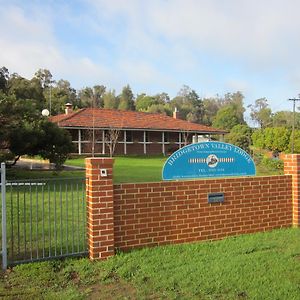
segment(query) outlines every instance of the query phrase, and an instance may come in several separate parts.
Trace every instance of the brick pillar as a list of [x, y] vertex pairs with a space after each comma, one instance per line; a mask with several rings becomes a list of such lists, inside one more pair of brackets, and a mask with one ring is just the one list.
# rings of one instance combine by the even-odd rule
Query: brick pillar
[[292, 175], [292, 179], [293, 201], [293, 224], [294, 226], [298, 226], [300, 225], [299, 221], [300, 221], [300, 172], [300, 154], [287, 154], [283, 157], [284, 163], [284, 174], [287, 175]]
[[110, 256], [114, 255], [114, 221], [113, 198], [113, 166], [114, 160], [110, 158], [85, 158], [86, 172], [86, 181], [87, 217], [87, 227], [88, 245], [89, 257], [91, 260], [104, 259]]

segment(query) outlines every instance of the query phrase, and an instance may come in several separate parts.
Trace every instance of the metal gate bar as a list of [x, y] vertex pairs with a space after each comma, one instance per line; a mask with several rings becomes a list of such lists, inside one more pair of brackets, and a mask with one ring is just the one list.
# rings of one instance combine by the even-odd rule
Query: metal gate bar
[[5, 270], [7, 269], [7, 242], [6, 229], [7, 231], [6, 224], [6, 174], [5, 163], [1, 163], [1, 191], [2, 209], [1, 213], [2, 217], [2, 252], [1, 250], [2, 258], [2, 269]]
[[[3, 268], [8, 265], [13, 265], [24, 262], [38, 261], [69, 256], [87, 255], [86, 228], [85, 178], [52, 178], [50, 179], [22, 180], [8, 181], [4, 184], [1, 184], [2, 204], [2, 243], [2, 249], [7, 249], [7, 261], [5, 266], [4, 251], [2, 255]], [[6, 182], [2, 178], [6, 174], [1, 170], [1, 183]], [[8, 235], [5, 239], [6, 229], [8, 231]], [[8, 240], [8, 246], [3, 245]], [[10, 199], [7, 203], [5, 198]]]

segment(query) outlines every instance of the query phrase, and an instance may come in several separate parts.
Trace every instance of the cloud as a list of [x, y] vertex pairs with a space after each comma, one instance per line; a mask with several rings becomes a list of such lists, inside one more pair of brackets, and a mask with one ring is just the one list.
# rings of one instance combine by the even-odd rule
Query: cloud
[[256, 98], [268, 96], [263, 90], [272, 90], [272, 84], [283, 85], [290, 90], [297, 89], [300, 83], [300, 67], [297, 63], [300, 51], [300, 41], [298, 37], [300, 1], [294, 0], [252, 0], [153, 0], [149, 1], [131, 0], [77, 0], [73, 2], [49, 1], [23, 1], [19, 0], [5, 1], [0, 0], [2, 8], [0, 12], [0, 64], [8, 67], [11, 72], [17, 72], [26, 77], [31, 77], [38, 68], [48, 68], [56, 79], [66, 78], [77, 88], [100, 83], [118, 89], [128, 83], [136, 87], [136, 92], [164, 91], [175, 94], [184, 82], [201, 93], [220, 94], [238, 88]]
[[[105, 19], [115, 25], [117, 19], [122, 21], [123, 27], [120, 31], [127, 33], [123, 40], [129, 39], [134, 45], [134, 41], [152, 39], [150, 49], [156, 49], [160, 50], [165, 40], [172, 47], [179, 47], [183, 45], [187, 48], [191, 48], [202, 55], [208, 51], [212, 54], [233, 58], [242, 63], [246, 62], [250, 68], [272, 68], [275, 64], [291, 64], [291, 52], [294, 56], [300, 49], [300, 42], [298, 38], [298, 30], [300, 23], [298, 15], [300, 8], [300, 2], [293, 0], [287, 2], [282, 0], [266, 0], [262, 1], [232, 0], [225, 1], [213, 0], [188, 0], [144, 1], [128, 0], [103, 1], [90, 0], [89, 3], [94, 6]], [[140, 32], [131, 36], [132, 32]]]
[[8, 28], [0, 33], [0, 62], [12, 72], [16, 72], [25, 77], [31, 78], [39, 68], [45, 68], [53, 72], [54, 77], [59, 76], [75, 82], [77, 86], [86, 85], [96, 78], [100, 81], [106, 81], [112, 78], [112, 72], [105, 67], [85, 56], [84, 53], [78, 56], [75, 50], [72, 56], [64, 51], [64, 45], [57, 39], [53, 22], [52, 10], [45, 8], [44, 12], [39, 9], [35, 8], [31, 10], [31, 15], [19, 6], [12, 5], [5, 8], [0, 14], [0, 28]]

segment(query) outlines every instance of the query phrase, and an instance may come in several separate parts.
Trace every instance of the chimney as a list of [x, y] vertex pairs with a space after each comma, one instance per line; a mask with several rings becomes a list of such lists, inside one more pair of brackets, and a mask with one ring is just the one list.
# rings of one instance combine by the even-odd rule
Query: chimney
[[67, 115], [73, 112], [73, 105], [70, 103], [66, 103], [65, 106], [65, 114]]
[[179, 110], [178, 112], [177, 107], [175, 107], [173, 114], [173, 118], [176, 119], [180, 119]]

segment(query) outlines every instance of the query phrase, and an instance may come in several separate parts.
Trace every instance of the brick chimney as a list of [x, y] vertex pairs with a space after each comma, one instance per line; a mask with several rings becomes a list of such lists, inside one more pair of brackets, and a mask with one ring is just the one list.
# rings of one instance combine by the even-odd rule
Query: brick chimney
[[173, 118], [176, 119], [180, 119], [179, 110], [178, 112], [177, 107], [175, 107], [173, 114]]
[[66, 103], [65, 106], [65, 114], [67, 115], [73, 112], [73, 105], [70, 103]]

